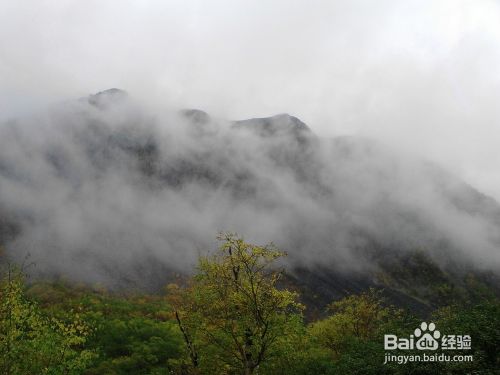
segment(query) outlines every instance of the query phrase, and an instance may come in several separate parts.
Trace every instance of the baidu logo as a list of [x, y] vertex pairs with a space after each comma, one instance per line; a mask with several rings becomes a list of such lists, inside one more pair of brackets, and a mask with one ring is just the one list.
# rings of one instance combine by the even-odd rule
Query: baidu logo
[[415, 349], [420, 350], [429, 350], [434, 351], [438, 349], [453, 349], [464, 350], [471, 349], [471, 337], [468, 335], [442, 335], [440, 331], [436, 329], [435, 323], [430, 323], [422, 322], [419, 327], [415, 329], [413, 333], [407, 338], [402, 338], [392, 334], [388, 334], [384, 335], [384, 350], [411, 350]]
[[420, 328], [416, 328], [414, 332], [414, 337], [417, 339], [416, 344], [416, 349], [421, 350], [434, 350], [438, 349], [439, 345], [438, 339], [441, 337], [440, 331], [436, 330], [436, 327], [434, 323], [427, 324], [426, 322], [421, 322]]

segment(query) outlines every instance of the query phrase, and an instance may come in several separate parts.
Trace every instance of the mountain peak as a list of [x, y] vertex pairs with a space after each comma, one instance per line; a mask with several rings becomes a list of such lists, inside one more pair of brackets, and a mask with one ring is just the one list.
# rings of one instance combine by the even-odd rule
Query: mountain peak
[[204, 111], [197, 109], [184, 109], [180, 111], [181, 115], [193, 122], [197, 124], [205, 124], [211, 121], [211, 119], [209, 115]]
[[302, 134], [305, 132], [310, 132], [309, 128], [306, 124], [296, 117], [285, 113], [279, 114], [270, 117], [262, 118], [255, 118], [233, 122], [233, 126], [236, 128], [249, 129], [256, 131], [261, 135], [265, 136], [270, 135], [292, 133], [296, 135]]
[[107, 107], [111, 103], [121, 102], [128, 97], [128, 93], [126, 91], [116, 88], [111, 88], [106, 90], [105, 90], [89, 96], [87, 100], [90, 104], [102, 109]]
[[309, 127], [306, 124], [296, 117], [288, 114], [289, 113], [282, 113], [271, 117], [271, 120], [272, 119], [280, 125], [285, 126], [292, 127], [295, 129], [303, 131], [310, 131]]

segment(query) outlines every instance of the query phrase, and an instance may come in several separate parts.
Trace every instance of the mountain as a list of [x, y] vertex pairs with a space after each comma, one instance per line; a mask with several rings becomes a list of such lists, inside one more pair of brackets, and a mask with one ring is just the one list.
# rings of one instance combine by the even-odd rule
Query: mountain
[[236, 121], [217, 120], [198, 108], [160, 114], [143, 108], [123, 90], [111, 89], [60, 106], [45, 113], [23, 118], [0, 126], [0, 237], [10, 258], [20, 260], [29, 253], [39, 277], [64, 275], [79, 281], [98, 282], [117, 288], [125, 286], [158, 289], [173, 275], [189, 273], [199, 256], [216, 247], [214, 239], [218, 231], [234, 231], [257, 243], [273, 242], [288, 253], [286, 282], [299, 288], [312, 313], [320, 314], [322, 307], [333, 299], [371, 287], [384, 287], [390, 300], [423, 313], [451, 293], [461, 293], [471, 276], [497, 288], [500, 259], [500, 204], [434, 164], [397, 152], [371, 139], [355, 137], [322, 138], [296, 117], [287, 114]]

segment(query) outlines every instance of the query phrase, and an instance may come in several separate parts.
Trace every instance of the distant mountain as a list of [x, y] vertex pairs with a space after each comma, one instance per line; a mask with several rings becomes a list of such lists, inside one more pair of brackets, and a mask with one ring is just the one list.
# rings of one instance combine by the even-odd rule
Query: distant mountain
[[289, 272], [287, 281], [303, 291], [304, 299], [318, 314], [328, 301], [368, 287], [384, 287], [389, 298], [396, 303], [424, 312], [430, 305], [439, 303], [437, 296], [451, 288], [453, 293], [466, 287], [466, 279], [472, 275], [497, 288], [500, 262], [500, 204], [434, 164], [396, 153], [373, 140], [355, 137], [321, 138], [296, 117], [287, 114], [237, 121], [215, 119], [197, 108], [161, 115], [147, 112], [122, 90], [112, 89], [61, 106], [46, 113], [17, 120], [0, 126], [0, 239], [12, 259], [22, 259], [29, 252], [41, 275], [63, 275], [87, 282], [101, 282], [114, 287], [129, 285], [156, 289], [175, 272], [189, 272], [198, 256], [215, 247], [214, 238], [218, 231], [234, 231], [257, 243], [274, 242], [289, 254], [286, 266]]

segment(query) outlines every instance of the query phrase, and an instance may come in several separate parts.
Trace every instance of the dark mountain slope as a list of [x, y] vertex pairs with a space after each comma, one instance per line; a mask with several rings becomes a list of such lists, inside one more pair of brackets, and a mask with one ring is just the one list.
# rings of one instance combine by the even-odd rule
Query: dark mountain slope
[[371, 287], [384, 287], [391, 300], [423, 313], [444, 294], [466, 289], [466, 279], [471, 272], [498, 287], [500, 205], [433, 164], [398, 154], [372, 140], [353, 137], [326, 139], [317, 136], [296, 117], [285, 115], [231, 122], [215, 120], [203, 111], [191, 109], [164, 115], [152, 115], [139, 106], [123, 90], [111, 89], [31, 118], [0, 126], [0, 234], [11, 259], [22, 259], [29, 251], [41, 275], [69, 275], [77, 280], [103, 283], [115, 287], [133, 286], [158, 290], [174, 272], [190, 272], [199, 254], [204, 254], [215, 246], [213, 239], [218, 231], [234, 231], [257, 243], [274, 242], [288, 253], [289, 281], [303, 289], [306, 302], [318, 306], [317, 313], [331, 299]]

